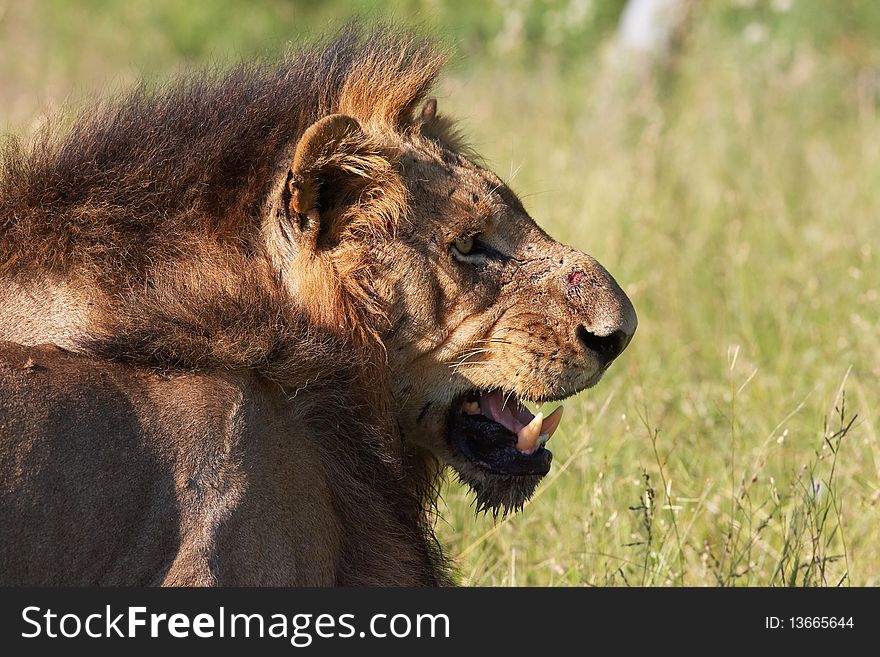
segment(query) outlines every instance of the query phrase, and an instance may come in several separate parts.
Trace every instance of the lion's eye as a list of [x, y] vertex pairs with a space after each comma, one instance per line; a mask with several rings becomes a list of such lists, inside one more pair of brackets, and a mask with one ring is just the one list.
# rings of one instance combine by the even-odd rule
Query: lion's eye
[[466, 238], [461, 238], [457, 239], [454, 243], [454, 247], [460, 254], [465, 255], [469, 254], [473, 250], [474, 244], [474, 237], [468, 237]]

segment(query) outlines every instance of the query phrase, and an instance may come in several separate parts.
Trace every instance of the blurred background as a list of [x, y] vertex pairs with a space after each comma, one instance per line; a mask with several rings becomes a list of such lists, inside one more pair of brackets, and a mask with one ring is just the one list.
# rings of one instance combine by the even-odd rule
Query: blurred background
[[441, 110], [457, 118], [485, 160], [521, 195], [529, 212], [557, 238], [590, 253], [609, 268], [632, 298], [641, 318], [637, 337], [600, 385], [567, 404], [567, 419], [553, 440], [554, 468], [524, 512], [504, 519], [474, 515], [471, 499], [454, 481], [445, 487], [436, 528], [465, 585], [880, 585], [880, 120], [880, 2], [867, 0], [568, 0], [344, 2], [339, 0], [128, 0], [0, 0], [0, 131], [30, 135], [49, 114], [73, 111], [90, 96], [111, 94], [144, 77], [157, 84], [179, 71], [258, 57], [279, 58], [292, 45], [333, 31], [351, 19], [396, 21], [433, 35], [455, 54], [437, 91]]

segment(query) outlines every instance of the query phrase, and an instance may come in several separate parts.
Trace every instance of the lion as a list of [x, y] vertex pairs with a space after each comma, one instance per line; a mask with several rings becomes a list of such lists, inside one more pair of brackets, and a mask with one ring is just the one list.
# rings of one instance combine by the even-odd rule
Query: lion
[[[401, 477], [403, 489], [421, 510], [430, 507], [447, 466], [474, 491], [477, 508], [496, 514], [521, 509], [550, 468], [552, 455], [546, 444], [561, 423], [561, 406], [545, 417], [526, 404], [560, 401], [596, 384], [632, 339], [638, 320], [630, 300], [609, 272], [592, 257], [555, 241], [534, 222], [512, 190], [480, 161], [428, 94], [445, 60], [429, 41], [384, 29], [365, 35], [350, 27], [326, 45], [300, 51], [279, 64], [242, 65], [222, 75], [195, 74], [156, 91], [140, 90], [88, 109], [61, 138], [45, 129], [28, 148], [16, 139], [6, 143], [0, 179], [0, 339], [28, 346], [50, 342], [93, 362], [196, 376], [241, 377], [274, 385], [294, 404], [324, 404], [341, 418], [338, 428], [308, 424], [295, 428], [296, 439], [348, 443], [356, 425], [372, 438], [361, 445]], [[175, 446], [183, 443], [180, 426], [165, 437]], [[355, 515], [342, 517], [353, 532], [363, 520]]]

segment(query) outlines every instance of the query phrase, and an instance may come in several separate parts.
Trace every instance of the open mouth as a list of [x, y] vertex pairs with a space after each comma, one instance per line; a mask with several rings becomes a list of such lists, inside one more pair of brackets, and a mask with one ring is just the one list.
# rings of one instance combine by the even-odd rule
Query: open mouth
[[480, 468], [495, 474], [508, 475], [545, 475], [549, 470], [553, 454], [544, 446], [558, 427], [563, 413], [563, 407], [559, 406], [545, 418], [542, 413], [534, 414], [512, 393], [505, 393], [501, 390], [483, 391], [473, 391], [467, 394], [457, 403], [452, 406], [448, 426], [449, 441], [459, 454]]

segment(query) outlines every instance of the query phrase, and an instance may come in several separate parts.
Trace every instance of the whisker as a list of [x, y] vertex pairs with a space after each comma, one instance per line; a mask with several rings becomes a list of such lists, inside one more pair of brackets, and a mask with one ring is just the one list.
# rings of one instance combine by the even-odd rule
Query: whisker
[[448, 363], [447, 364], [452, 370], [452, 376], [456, 373], [461, 365], [465, 364], [468, 359], [474, 356], [491, 351], [491, 349], [487, 348], [485, 349], [478, 349], [472, 350], [464, 354], [458, 362], [454, 364]]
[[481, 343], [500, 344], [510, 344], [509, 341], [502, 338], [492, 337], [492, 338], [476, 340], [475, 342]]
[[557, 192], [559, 190], [553, 189], [548, 189], [544, 190], [538, 190], [530, 193], [520, 194], [518, 195], [521, 200], [541, 195]]
[[[486, 353], [492, 350], [491, 348], [481, 348], [469, 350], [462, 355], [460, 359], [455, 362], [462, 362], [460, 361], [482, 353]], [[452, 366], [452, 362], [448, 362], [447, 365]]]

